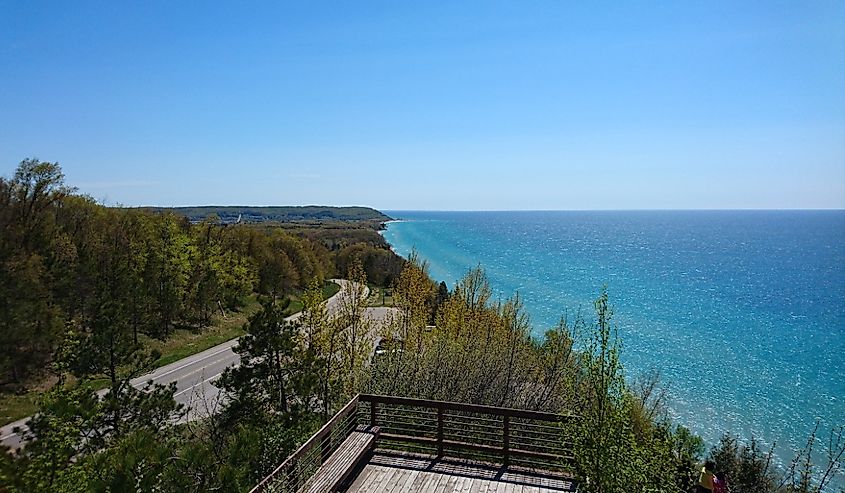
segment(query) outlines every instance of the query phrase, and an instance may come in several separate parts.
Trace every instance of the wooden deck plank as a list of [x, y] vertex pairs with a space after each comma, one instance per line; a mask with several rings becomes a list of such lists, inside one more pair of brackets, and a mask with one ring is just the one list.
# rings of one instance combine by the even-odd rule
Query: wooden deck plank
[[415, 491], [413, 488], [413, 484], [422, 473], [422, 471], [417, 470], [413, 470], [405, 475], [404, 479], [401, 483], [397, 483], [397, 487], [393, 489], [390, 493], [395, 493], [410, 492]]
[[373, 477], [370, 484], [366, 485], [365, 489], [362, 491], [365, 493], [371, 493], [379, 491], [384, 482], [384, 480], [389, 473], [390, 473], [390, 469], [383, 467], [377, 467], [377, 473]]
[[457, 490], [461, 493], [469, 493], [473, 480], [473, 478], [469, 477], [467, 477], [463, 479], [465, 480], [460, 484], [460, 490]]
[[375, 467], [366, 466], [359, 474], [352, 483], [348, 489], [351, 492], [360, 490], [362, 486], [368, 482], [375, 471]]
[[566, 478], [554, 476], [550, 477], [541, 471], [508, 470], [503, 473], [490, 466], [471, 461], [449, 460], [436, 460], [432, 457], [403, 453], [382, 451], [375, 454], [352, 483], [346, 493], [541, 493], [557, 493], [574, 491]]
[[386, 478], [391, 471], [391, 468], [379, 466], [378, 473], [373, 482], [372, 486], [363, 491], [367, 493], [375, 493], [379, 492], [382, 485], [383, 485]]
[[480, 480], [474, 480], [469, 491], [469, 493], [480, 493], [482, 484], [483, 482]]
[[504, 493], [504, 489], [505, 483], [496, 482], [494, 483], [488, 483], [488, 493]]
[[390, 489], [386, 489], [384, 493], [400, 493], [410, 491], [407, 486], [414, 481], [413, 480], [420, 471], [406, 470], [401, 470], [402, 474], [394, 479], [393, 484]]
[[464, 477], [456, 477], [456, 478], [453, 485], [452, 486], [452, 492], [457, 493], [461, 493], [463, 492], [464, 484], [467, 482], [468, 478]]
[[392, 491], [397, 483], [403, 478], [407, 471], [402, 469], [394, 468], [389, 468], [388, 472], [382, 479], [380, 486], [378, 490], [380, 493]]
[[413, 482], [410, 486], [409, 491], [418, 492], [423, 491], [426, 484], [429, 479], [429, 474], [421, 470], [420, 473]]
[[435, 493], [446, 493], [446, 489], [450, 478], [448, 475], [443, 474], [439, 474], [435, 489], [434, 488]]
[[[370, 487], [378, 482], [378, 477], [382, 470], [379, 466], [367, 465], [349, 487], [347, 491], [349, 492], [362, 493], [366, 493]], [[360, 480], [363, 476], [364, 480]]]
[[422, 491], [424, 493], [435, 493], [439, 482], [443, 479], [441, 475], [430, 473], [426, 474], [427, 479], [425, 487]]

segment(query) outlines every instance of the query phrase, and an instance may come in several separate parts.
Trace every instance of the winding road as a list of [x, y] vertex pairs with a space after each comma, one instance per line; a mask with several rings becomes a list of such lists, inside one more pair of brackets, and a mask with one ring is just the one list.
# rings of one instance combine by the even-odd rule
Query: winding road
[[[137, 388], [142, 388], [149, 382], [166, 385], [175, 382], [176, 388], [175, 401], [188, 409], [181, 421], [189, 421], [215, 413], [222, 400], [221, 390], [213, 384], [225, 369], [239, 363], [240, 358], [232, 349], [238, 342], [237, 338], [167, 365], [131, 381], [132, 385]], [[24, 442], [23, 436], [28, 430], [25, 423], [31, 418], [24, 418], [0, 428], [0, 444], [15, 449], [19, 448]], [[341, 290], [326, 301], [327, 313], [331, 316], [337, 313], [342, 295], [348, 287], [350, 281], [339, 279], [331, 279], [341, 286]], [[367, 316], [373, 321], [376, 328], [386, 319], [393, 309], [386, 307], [372, 307], [366, 309]], [[301, 312], [286, 318], [294, 321], [301, 316]], [[364, 296], [368, 296], [370, 289], [366, 289]], [[107, 391], [102, 389], [101, 395]]]

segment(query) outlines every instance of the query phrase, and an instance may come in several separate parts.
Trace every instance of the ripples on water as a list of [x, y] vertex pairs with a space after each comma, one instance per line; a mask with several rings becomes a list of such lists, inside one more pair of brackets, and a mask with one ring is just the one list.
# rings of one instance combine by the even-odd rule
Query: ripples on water
[[624, 344], [623, 359], [629, 377], [654, 367], [671, 386], [671, 414], [713, 444], [724, 431], [762, 438], [767, 443], [778, 440], [777, 457], [788, 461], [794, 449], [802, 446], [818, 418], [824, 431], [845, 421], [845, 211], [652, 211], [642, 212], [389, 212], [405, 222], [390, 223], [384, 235], [398, 253], [406, 256], [413, 248], [430, 263], [431, 276], [452, 286], [469, 268], [482, 264], [497, 295], [505, 298], [518, 290], [523, 297], [537, 335], [556, 324], [562, 314], [575, 312], [579, 306], [590, 308], [602, 285], [607, 284]]

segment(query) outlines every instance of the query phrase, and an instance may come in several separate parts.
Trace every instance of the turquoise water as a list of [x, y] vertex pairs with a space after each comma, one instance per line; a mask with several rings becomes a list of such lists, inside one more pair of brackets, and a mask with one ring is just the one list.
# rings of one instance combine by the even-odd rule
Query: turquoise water
[[802, 446], [818, 418], [824, 430], [845, 421], [845, 211], [633, 211], [623, 212], [387, 212], [402, 222], [389, 223], [384, 235], [398, 254], [407, 255], [413, 247], [430, 265], [431, 276], [452, 286], [469, 268], [482, 264], [497, 295], [505, 298], [517, 291], [523, 296], [537, 335], [556, 324], [562, 314], [590, 308], [602, 285], [607, 285], [624, 346], [623, 358], [629, 378], [650, 369], [658, 369], [671, 391], [671, 414], [713, 444], [725, 430], [770, 442], [777, 440], [776, 453], [781, 460], [791, 458], [793, 449]]

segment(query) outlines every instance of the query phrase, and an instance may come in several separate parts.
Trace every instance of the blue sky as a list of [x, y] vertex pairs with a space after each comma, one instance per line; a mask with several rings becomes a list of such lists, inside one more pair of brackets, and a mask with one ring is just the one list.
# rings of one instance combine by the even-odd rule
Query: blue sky
[[49, 2], [0, 0], [0, 174], [8, 176], [25, 156], [61, 162], [69, 182], [104, 203], [132, 205], [291, 204], [367, 205], [385, 209], [461, 209], [845, 208], [845, 2], [441, 2], [152, 2]]

